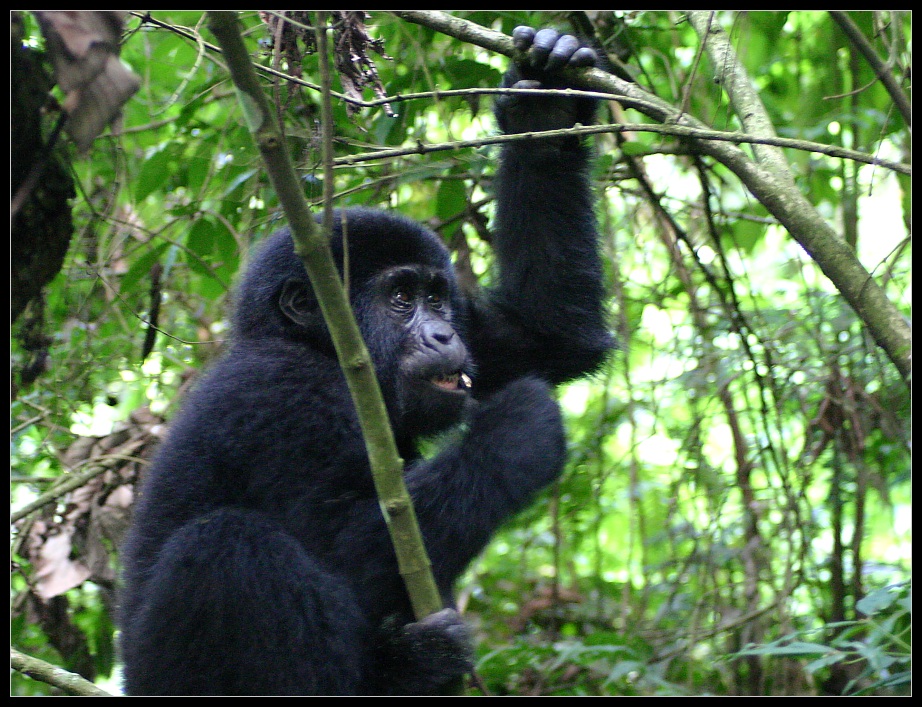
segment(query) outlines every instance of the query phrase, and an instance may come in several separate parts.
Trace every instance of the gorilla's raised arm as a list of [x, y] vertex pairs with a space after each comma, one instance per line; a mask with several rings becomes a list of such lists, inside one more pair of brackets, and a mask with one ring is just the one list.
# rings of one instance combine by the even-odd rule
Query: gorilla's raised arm
[[[602, 272], [589, 172], [591, 149], [575, 136], [516, 141], [503, 146], [496, 178], [497, 211], [494, 244], [500, 274], [498, 286], [472, 305], [470, 341], [478, 367], [474, 393], [487, 393], [523, 374], [536, 374], [556, 384], [593, 371], [613, 346], [603, 312]], [[596, 65], [596, 52], [581, 45], [574, 38], [547, 28], [538, 32], [522, 26], [513, 35], [519, 47], [528, 50], [526, 63], [511, 66], [502, 85], [515, 88], [567, 88], [558, 71], [567, 67]], [[503, 95], [496, 103], [497, 124], [507, 134], [567, 128], [594, 121], [595, 99], [514, 95]]]

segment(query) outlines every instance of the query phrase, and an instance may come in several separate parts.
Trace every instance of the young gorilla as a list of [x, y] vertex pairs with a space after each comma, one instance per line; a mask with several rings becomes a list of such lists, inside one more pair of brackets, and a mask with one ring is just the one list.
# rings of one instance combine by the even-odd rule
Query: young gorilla
[[[452, 608], [415, 623], [373, 487], [362, 435], [322, 317], [287, 231], [272, 237], [249, 268], [238, 293], [232, 347], [191, 393], [148, 474], [124, 551], [125, 577], [121, 622], [126, 691], [131, 694], [421, 694], [435, 692], [470, 669], [470, 651], [464, 622]], [[454, 581], [503, 523], [560, 474], [566, 452], [561, 418], [548, 386], [588, 373], [602, 362], [612, 343], [603, 321], [601, 271], [587, 170], [588, 152], [576, 138], [507, 144], [496, 178], [498, 209], [494, 245], [502, 278], [484, 298], [466, 299], [457, 287], [447, 251], [434, 234], [400, 217], [370, 210], [345, 211], [352, 302], [379, 377], [436, 581], [448, 607]], [[505, 87], [560, 87], [559, 68], [594, 64], [595, 53], [556, 31], [519, 28], [513, 36], [530, 58], [508, 72]], [[504, 95], [497, 103], [497, 120], [506, 134], [590, 123], [593, 101]], [[417, 440], [452, 427], [464, 418], [467, 424], [463, 437], [429, 461], [419, 458]], [[337, 262], [342, 262], [342, 240], [337, 232], [332, 242]]]

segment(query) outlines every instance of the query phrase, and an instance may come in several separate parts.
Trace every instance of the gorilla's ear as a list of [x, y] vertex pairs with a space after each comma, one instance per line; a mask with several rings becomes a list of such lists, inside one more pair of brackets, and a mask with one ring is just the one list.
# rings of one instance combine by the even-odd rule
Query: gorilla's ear
[[299, 278], [289, 278], [284, 282], [279, 298], [279, 306], [283, 313], [293, 322], [305, 328], [311, 328], [318, 323], [319, 306], [309, 282]]

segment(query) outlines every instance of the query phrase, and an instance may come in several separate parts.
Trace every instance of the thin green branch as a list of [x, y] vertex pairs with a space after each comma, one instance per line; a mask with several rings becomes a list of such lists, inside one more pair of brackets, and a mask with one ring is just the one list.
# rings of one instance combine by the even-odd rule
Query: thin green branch
[[[323, 181], [323, 227], [326, 234], [332, 233], [332, 219], [333, 199], [335, 182], [333, 167], [333, 131], [334, 125], [332, 113], [331, 92], [332, 81], [329, 61], [326, 22], [326, 12], [318, 11], [315, 33], [319, 58], [319, 68], [321, 79], [321, 157], [324, 174]], [[344, 277], [348, 277], [348, 269], [344, 268]], [[348, 293], [348, 286], [344, 289]]]
[[[758, 137], [742, 133], [721, 131], [670, 124], [664, 125], [641, 123], [613, 123], [546, 131], [540, 131], [507, 135], [498, 135], [469, 140], [462, 140], [429, 144], [418, 142], [414, 146], [387, 149], [336, 158], [334, 164], [338, 166], [350, 165], [408, 155], [476, 148], [484, 146], [539, 138], [572, 135], [584, 136], [598, 134], [644, 132], [686, 139], [719, 141], [736, 144], [760, 144], [811, 152], [881, 167], [906, 175], [912, 175], [912, 166], [876, 157], [842, 147], [783, 137]], [[611, 99], [609, 95], [592, 92], [572, 91], [570, 95], [584, 95]], [[557, 93], [557, 91], [544, 91], [533, 89], [513, 89], [514, 93]]]
[[236, 13], [232, 11], [208, 11], [208, 26], [217, 38], [240, 99], [240, 104], [289, 224], [296, 252], [303, 261], [329, 329], [358, 414], [380, 502], [394, 545], [400, 570], [417, 617], [421, 618], [441, 609], [441, 603], [410, 498], [403, 479], [403, 463], [397, 452], [387, 413], [369, 354], [362, 339], [332, 255], [328, 236], [314, 221], [293, 168], [285, 141], [260, 84], [241, 35]]

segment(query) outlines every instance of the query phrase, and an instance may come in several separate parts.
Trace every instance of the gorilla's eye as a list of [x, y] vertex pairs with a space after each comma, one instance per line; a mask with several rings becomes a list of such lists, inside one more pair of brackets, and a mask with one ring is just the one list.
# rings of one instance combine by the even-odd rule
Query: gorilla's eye
[[442, 296], [437, 293], [432, 293], [428, 295], [428, 302], [431, 307], [435, 309], [442, 309], [444, 301]]
[[407, 289], [401, 286], [393, 288], [391, 295], [392, 300], [396, 306], [406, 309], [412, 306], [413, 300], [412, 293]]

